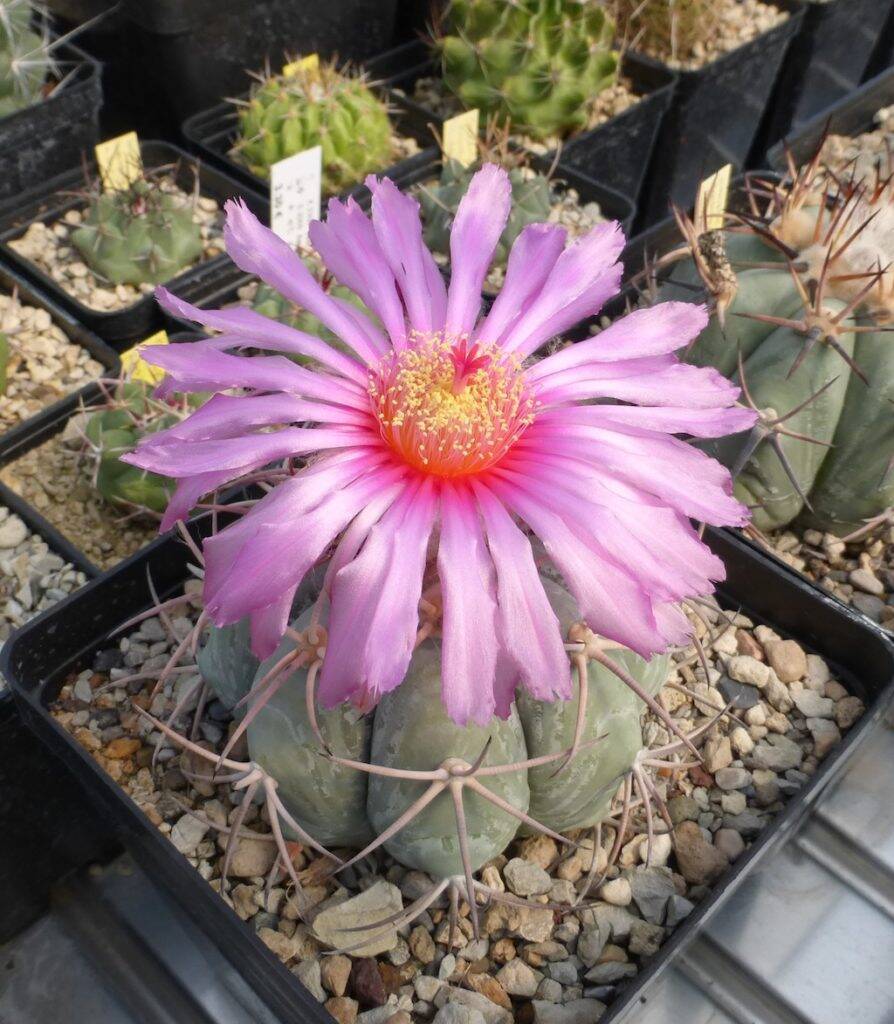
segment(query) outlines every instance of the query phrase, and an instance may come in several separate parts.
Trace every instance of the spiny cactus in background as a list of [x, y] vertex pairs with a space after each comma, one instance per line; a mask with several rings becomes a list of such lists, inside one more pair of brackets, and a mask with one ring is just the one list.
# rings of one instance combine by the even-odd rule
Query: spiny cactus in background
[[47, 39], [31, 28], [33, 9], [30, 0], [0, 0], [0, 118], [39, 101], [48, 74], [53, 65]]
[[722, 15], [715, 0], [614, 0], [614, 11], [616, 15], [619, 35], [635, 48], [652, 55], [677, 60], [691, 57], [696, 46], [710, 38], [715, 31]]
[[194, 218], [192, 202], [175, 193], [166, 191], [150, 177], [140, 177], [124, 190], [98, 192], [90, 197], [89, 207], [81, 224], [70, 233], [71, 241], [95, 275], [114, 284], [159, 284], [169, 280], [200, 257], [203, 251], [201, 228]]
[[604, 8], [585, 0], [452, 0], [446, 14], [446, 31], [436, 44], [441, 56], [444, 82], [467, 108], [477, 108], [511, 124], [513, 128], [539, 138], [569, 134], [587, 127], [590, 105], [600, 92], [616, 80], [619, 56], [611, 49], [616, 27]]
[[701, 233], [692, 221], [679, 217], [688, 243], [681, 252], [687, 260], [673, 268], [658, 297], [698, 298], [698, 287], [715, 310], [710, 324], [690, 349], [687, 358], [699, 366], [712, 366], [741, 385], [760, 418], [752, 433], [719, 440], [708, 449], [734, 471], [736, 495], [753, 509], [753, 521], [758, 530], [778, 529], [800, 517], [804, 524], [844, 535], [894, 505], [894, 350], [889, 332], [894, 313], [894, 193], [888, 175], [834, 185], [817, 158], [799, 171], [793, 165], [786, 184], [759, 183], [749, 192], [751, 208], [730, 230]]
[[[433, 252], [449, 254], [450, 230], [460, 202], [467, 190], [472, 177], [481, 164], [465, 167], [456, 160], [445, 159], [439, 181], [433, 185], [420, 186], [417, 193], [422, 210], [425, 242]], [[508, 168], [512, 191], [512, 203], [510, 215], [499, 242], [494, 258], [495, 265], [504, 266], [510, 249], [516, 238], [529, 223], [548, 222], [552, 203], [552, 190], [549, 178], [520, 165]]]
[[333, 62], [315, 68], [299, 69], [293, 74], [259, 76], [247, 101], [238, 101], [239, 138], [232, 150], [258, 177], [269, 178], [271, 164], [318, 145], [322, 146], [323, 182], [327, 192], [337, 193], [362, 181], [366, 173], [386, 168], [393, 159], [393, 137], [387, 107], [362, 76], [338, 70]]
[[10, 349], [8, 335], [4, 332], [0, 332], [0, 396], [4, 393], [6, 389], [8, 376], [8, 368], [10, 356]]
[[144, 508], [157, 513], [164, 512], [170, 500], [172, 489], [171, 480], [120, 462], [120, 455], [133, 450], [141, 438], [172, 426], [201, 403], [203, 396], [189, 396], [189, 401], [181, 400], [182, 408], [152, 398], [152, 387], [140, 381], [121, 380], [108, 396], [105, 406], [89, 411], [83, 429], [94, 464], [94, 481], [96, 489], [110, 503], [123, 506]]

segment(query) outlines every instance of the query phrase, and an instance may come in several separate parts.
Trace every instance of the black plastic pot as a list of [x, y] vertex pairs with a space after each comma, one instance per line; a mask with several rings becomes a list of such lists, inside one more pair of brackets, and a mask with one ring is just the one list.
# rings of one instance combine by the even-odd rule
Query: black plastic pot
[[[149, 294], [123, 310], [103, 312], [90, 309], [63, 289], [37, 266], [14, 251], [8, 244], [10, 240], [20, 236], [31, 222], [38, 219], [51, 224], [61, 219], [68, 210], [83, 204], [74, 192], [83, 187], [86, 173], [82, 170], [72, 170], [43, 184], [22, 197], [15, 207], [0, 213], [0, 260], [51, 297], [53, 301], [120, 352], [164, 326], [162, 314], [153, 297]], [[141, 144], [142, 159], [146, 170], [168, 165], [176, 165], [178, 183], [187, 191], [191, 191], [194, 184], [193, 168], [197, 172], [201, 194], [221, 202], [233, 196], [242, 196], [251, 210], [266, 223], [269, 217], [269, 204], [265, 199], [220, 171], [196, 161], [182, 149], [164, 142], [146, 141]], [[188, 299], [192, 287], [230, 260], [226, 255], [220, 255], [176, 276], [168, 284], [176, 293]], [[97, 172], [92, 161], [87, 170], [92, 177]]]
[[767, 154], [768, 163], [774, 169], [784, 173], [787, 169], [785, 150], [787, 146], [798, 165], [803, 164], [813, 156], [827, 133], [850, 136], [856, 136], [875, 128], [874, 118], [877, 111], [894, 104], [894, 67], [891, 67], [812, 119], [794, 129], [783, 142], [777, 143]]
[[673, 101], [663, 120], [652, 158], [644, 193], [641, 197], [638, 227], [643, 228], [668, 216], [672, 204], [686, 210], [693, 204], [699, 182], [729, 162], [737, 169], [745, 166], [790, 42], [800, 28], [804, 12], [800, 0], [774, 0], [774, 6], [789, 12], [789, 17], [778, 26], [695, 71], [680, 71]]
[[[562, 165], [576, 169], [603, 185], [626, 197], [636, 204], [662, 119], [672, 100], [677, 76], [670, 70], [631, 53], [624, 57], [622, 72], [642, 99], [627, 110], [595, 128], [572, 136], [563, 142], [560, 152]], [[438, 63], [429, 46], [421, 40], [414, 40], [384, 53], [366, 64], [369, 72], [389, 85], [412, 93], [413, 86], [419, 77], [440, 77]], [[410, 101], [424, 121], [440, 129], [444, 118], [429, 109]], [[554, 151], [547, 154], [548, 159], [555, 159]]]
[[64, 44], [53, 52], [58, 65], [58, 79], [65, 84], [41, 101], [0, 119], [0, 206], [6, 205], [40, 182], [78, 165], [99, 139], [99, 111], [102, 101], [99, 65], [81, 50], [70, 44]]
[[337, 55], [345, 59], [361, 60], [389, 45], [393, 32], [395, 0], [330, 0], [314, 3], [292, 0], [124, 0], [123, 10], [138, 32], [137, 44], [145, 88], [155, 96], [157, 104], [165, 109], [173, 126], [178, 126], [192, 114], [248, 89], [250, 71], [269, 61], [274, 66], [283, 64], [285, 55], [316, 52], [325, 57]]
[[[0, 288], [7, 292], [15, 291], [24, 304], [47, 310], [54, 322], [71, 342], [84, 348], [111, 374], [118, 374], [120, 366], [116, 353], [100, 339], [51, 298], [37, 290], [22, 276], [0, 265]], [[0, 465], [10, 461], [31, 444], [31, 439], [48, 424], [69, 416], [77, 407], [82, 398], [94, 399], [101, 391], [95, 383], [63, 397], [4, 433], [0, 434]]]
[[[286, 1022], [325, 1021], [326, 1014], [256, 936], [252, 928], [240, 921], [122, 790], [55, 721], [47, 710], [68, 674], [90, 664], [94, 653], [108, 643], [108, 634], [128, 618], [151, 606], [146, 574], [154, 580], [160, 600], [175, 593], [187, 576], [188, 549], [170, 536], [160, 540], [23, 628], [3, 650], [0, 668], [8, 680], [24, 720], [81, 781], [98, 808], [153, 879], [170, 891], [220, 950]], [[788, 836], [828, 783], [838, 774], [890, 702], [894, 689], [894, 648], [884, 632], [733, 534], [708, 530], [707, 540], [725, 562], [728, 576], [719, 593], [722, 601], [822, 655], [832, 664], [835, 677], [866, 702], [867, 713], [797, 795], [684, 922], [641, 974], [621, 992], [601, 1021], [608, 1024], [639, 1003], [641, 994], [779, 841]]]
[[864, 75], [864, 81], [868, 81], [881, 73], [894, 63], [894, 8], [893, 6], [886, 22], [879, 34], [876, 44]]
[[[224, 101], [191, 117], [182, 126], [183, 135], [192, 150], [210, 164], [221, 168], [236, 181], [243, 182], [257, 193], [269, 198], [270, 190], [269, 180], [259, 177], [229, 154], [237, 138], [237, 111], [232, 103]], [[380, 92], [391, 108], [391, 119], [397, 134], [414, 139], [420, 144], [420, 153], [388, 167], [377, 169], [377, 173], [397, 178], [421, 161], [425, 161], [431, 156], [434, 140], [428, 126], [428, 120], [420, 109], [389, 89], [381, 87]], [[366, 191], [361, 182], [348, 193], [354, 194]]]
[[820, 2], [807, 1], [801, 29], [792, 41], [774, 90], [754, 154], [759, 159], [769, 146], [777, 142], [791, 129], [819, 114], [855, 89], [860, 83], [892, 8], [891, 0], [827, 0]]

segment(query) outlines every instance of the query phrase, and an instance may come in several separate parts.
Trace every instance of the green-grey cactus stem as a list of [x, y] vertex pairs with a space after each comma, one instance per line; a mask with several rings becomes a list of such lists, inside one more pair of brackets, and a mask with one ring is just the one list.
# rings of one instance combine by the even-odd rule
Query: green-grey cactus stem
[[445, 84], [467, 108], [477, 108], [511, 125], [513, 129], [540, 138], [569, 135], [588, 126], [591, 105], [600, 92], [617, 80], [618, 54], [612, 48], [616, 27], [603, 6], [571, 0], [451, 0], [445, 16], [445, 33], [437, 41]]
[[46, 36], [31, 29], [35, 8], [29, 0], [0, 0], [0, 117], [5, 117], [40, 100], [47, 77], [53, 66], [49, 43]]
[[889, 270], [891, 187], [880, 183], [849, 184], [823, 201], [816, 161], [795, 174], [789, 184], [776, 187], [768, 213], [758, 220], [747, 215], [727, 231], [699, 235], [693, 222], [681, 219], [690, 256], [671, 266], [657, 299], [705, 300], [713, 310], [709, 325], [687, 352], [686, 359], [700, 366], [711, 366], [743, 388], [743, 401], [755, 408], [759, 419], [751, 433], [725, 438], [704, 446], [734, 472], [736, 495], [753, 510], [753, 524], [759, 531], [773, 531], [794, 522], [845, 536], [894, 506], [894, 353], [889, 334], [894, 310], [894, 281]]

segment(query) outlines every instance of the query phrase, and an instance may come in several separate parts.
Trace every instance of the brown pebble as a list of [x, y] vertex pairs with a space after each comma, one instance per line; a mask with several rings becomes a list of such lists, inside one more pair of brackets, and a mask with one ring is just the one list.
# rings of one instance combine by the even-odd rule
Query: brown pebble
[[321, 962], [321, 978], [323, 986], [335, 996], [343, 996], [346, 990], [352, 967], [349, 957], [342, 955], [334, 955], [330, 957], [324, 957]]
[[483, 995], [492, 1002], [508, 1010], [512, 1010], [512, 1004], [509, 996], [499, 981], [487, 974], [469, 974], [465, 976], [465, 981], [469, 988]]
[[378, 968], [386, 996], [396, 994], [403, 983], [402, 973], [398, 967], [386, 962], [378, 962]]
[[491, 958], [497, 963], [504, 964], [509, 962], [516, 957], [517, 953], [516, 947], [512, 940], [507, 938], [501, 938], [494, 943], [490, 951]]
[[717, 878], [728, 865], [727, 857], [704, 838], [701, 828], [694, 821], [683, 821], [674, 830], [675, 842], [674, 846], [677, 862], [680, 872], [687, 881], [694, 885], [706, 884]]
[[362, 1008], [371, 1008], [384, 1005], [388, 999], [384, 984], [376, 959], [369, 957], [365, 957], [354, 960], [349, 981], [349, 990]]
[[342, 996], [329, 998], [325, 1003], [324, 1007], [339, 1024], [354, 1024], [358, 1014], [359, 1006], [356, 1000]]
[[764, 661], [765, 657], [763, 649], [750, 632], [740, 628], [736, 630], [736, 637], [737, 647], [739, 654], [752, 657], [760, 661]]
[[138, 739], [126, 737], [120, 737], [113, 740], [105, 747], [104, 752], [105, 756], [113, 760], [119, 760], [130, 757], [140, 749], [142, 742]]
[[434, 961], [436, 953], [435, 943], [427, 929], [421, 926], [415, 926], [412, 931], [409, 938], [409, 946], [412, 956], [423, 965], [428, 965]]

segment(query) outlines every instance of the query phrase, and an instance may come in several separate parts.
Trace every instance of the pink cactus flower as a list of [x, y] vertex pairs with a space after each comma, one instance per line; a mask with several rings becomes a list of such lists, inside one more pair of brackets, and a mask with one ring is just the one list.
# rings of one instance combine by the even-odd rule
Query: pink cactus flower
[[[504, 170], [488, 164], [475, 175], [452, 224], [449, 287], [423, 242], [417, 202], [387, 179], [366, 181], [373, 196], [371, 218], [353, 201], [330, 200], [327, 221], [313, 223], [310, 239], [332, 274], [358, 295], [377, 320], [323, 291], [296, 254], [237, 201], [227, 203], [226, 245], [232, 260], [317, 317], [353, 354], [247, 309], [204, 311], [158, 289], [164, 308], [222, 333], [203, 341], [145, 349], [144, 359], [168, 371], [160, 392], [212, 391], [215, 396], [181, 424], [145, 439], [126, 461], [178, 481], [162, 529], [184, 516], [202, 495], [273, 462], [306, 460], [305, 468], [286, 476], [242, 518], [205, 541], [205, 603], [212, 622], [222, 626], [249, 616], [253, 651], [268, 657], [286, 630], [296, 589], [312, 566], [329, 556], [327, 642], [318, 698], [328, 708], [348, 699], [366, 709], [402, 682], [424, 617], [442, 636], [442, 698], [457, 723], [507, 716], [517, 685], [541, 700], [571, 697], [570, 667], [558, 621], [541, 583], [539, 561], [549, 562], [561, 574], [589, 628], [646, 656], [685, 641], [690, 628], [678, 602], [711, 592], [724, 570], [690, 523], [745, 524], [748, 512], [733, 498], [729, 474], [720, 464], [673, 434], [714, 437], [748, 429], [754, 414], [736, 405], [739, 390], [715, 371], [686, 365], [675, 355], [707, 325], [705, 308], [677, 301], [637, 310], [592, 337], [537, 359], [540, 349], [598, 310], [619, 288], [624, 237], [617, 223], [603, 223], [569, 246], [560, 225], [527, 226], [512, 247], [503, 287], [486, 316], [481, 316], [481, 288], [510, 210], [510, 183]], [[311, 357], [312, 369], [278, 354], [230, 354], [243, 348]]]

